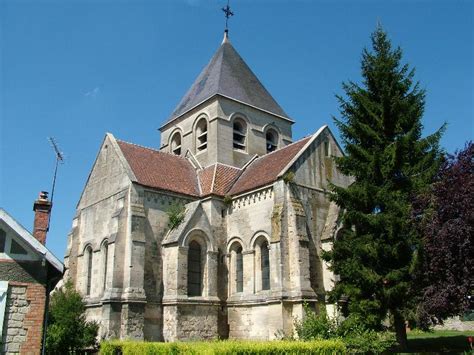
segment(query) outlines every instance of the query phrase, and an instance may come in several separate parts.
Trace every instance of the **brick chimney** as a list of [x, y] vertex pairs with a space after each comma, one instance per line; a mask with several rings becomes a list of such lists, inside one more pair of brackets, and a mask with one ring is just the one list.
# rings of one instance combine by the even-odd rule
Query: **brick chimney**
[[39, 197], [34, 203], [33, 210], [35, 213], [34, 222], [33, 235], [38, 241], [44, 245], [46, 241], [46, 237], [49, 227], [49, 216], [51, 211], [52, 205], [48, 198], [48, 192], [44, 191], [40, 191]]

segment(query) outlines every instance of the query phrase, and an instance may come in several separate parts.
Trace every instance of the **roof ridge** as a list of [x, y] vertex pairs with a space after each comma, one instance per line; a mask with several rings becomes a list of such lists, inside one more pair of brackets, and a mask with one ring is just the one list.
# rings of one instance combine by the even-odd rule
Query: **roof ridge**
[[[221, 84], [222, 76], [223, 66], [221, 63], [219, 70], [218, 78], [217, 83], [217, 89], [215, 95], [219, 95], [221, 91]], [[222, 53], [222, 58], [224, 58], [225, 44], [226, 46], [227, 42], [223, 42], [221, 45]]]
[[242, 170], [242, 168], [236, 167], [228, 164], [217, 162], [216, 161], [215, 165], [220, 165], [233, 168], [237, 170]]
[[163, 151], [153, 148], [148, 147], [138, 144], [130, 142], [125, 141], [120, 139], [115, 139], [119, 142], [120, 142], [137, 147], [152, 151], [158, 153], [169, 155], [174, 157], [179, 158], [186, 161], [192, 165], [187, 158], [182, 156], [167, 152]]
[[213, 177], [210, 190], [211, 194], [214, 190], [215, 181], [217, 173], [217, 163], [215, 164], [214, 165]]
[[311, 135], [309, 135], [302, 138], [276, 150], [261, 156], [254, 160], [254, 162], [262, 158], [267, 157], [273, 154], [290, 147], [302, 141], [311, 137], [313, 136]]

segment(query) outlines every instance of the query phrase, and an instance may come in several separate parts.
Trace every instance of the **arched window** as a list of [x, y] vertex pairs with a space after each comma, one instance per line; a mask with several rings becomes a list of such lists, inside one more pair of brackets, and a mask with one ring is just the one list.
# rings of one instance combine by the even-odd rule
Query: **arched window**
[[188, 256], [188, 269], [187, 276], [188, 296], [201, 296], [202, 292], [202, 274], [201, 251], [201, 246], [196, 241], [192, 241], [189, 245]]
[[207, 134], [208, 130], [207, 123], [206, 119], [203, 117], [198, 122], [196, 126], [196, 149], [198, 152], [207, 149], [207, 138], [208, 140]]
[[278, 148], [278, 133], [273, 129], [269, 129], [266, 133], [266, 147], [267, 153], [274, 151]]
[[243, 292], [243, 258], [242, 249], [240, 246], [236, 251], [236, 292]]
[[103, 268], [102, 266], [103, 272], [103, 290], [107, 289], [106, 288], [107, 279], [108, 269], [108, 243], [106, 240], [102, 245], [102, 252]]
[[269, 251], [268, 244], [265, 240], [260, 246], [261, 252], [261, 263], [260, 268], [261, 266], [261, 280], [262, 290], [269, 290], [270, 288], [270, 272], [269, 255]]
[[176, 155], [181, 155], [181, 135], [179, 132], [175, 132], [172, 136], [170, 146], [171, 152]]
[[229, 281], [230, 283], [229, 288], [230, 294], [238, 293], [243, 291], [244, 278], [243, 267], [243, 249], [240, 242], [236, 241], [231, 244], [229, 251]]
[[86, 295], [90, 295], [91, 291], [92, 279], [92, 267], [93, 259], [92, 261], [93, 256], [93, 252], [91, 246], [88, 246], [86, 249], [84, 254], [85, 258], [87, 264], [86, 265], [87, 269], [86, 270], [87, 275], [86, 276]]
[[238, 118], [234, 120], [233, 127], [233, 147], [234, 149], [245, 150], [246, 148], [247, 125], [245, 121]]

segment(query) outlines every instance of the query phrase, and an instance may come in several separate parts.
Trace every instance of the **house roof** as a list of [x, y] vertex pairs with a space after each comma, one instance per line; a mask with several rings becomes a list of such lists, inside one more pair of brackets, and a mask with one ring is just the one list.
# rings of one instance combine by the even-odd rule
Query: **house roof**
[[134, 174], [137, 180], [136, 182], [142, 185], [154, 188], [161, 189], [192, 196], [200, 196], [197, 176], [194, 167], [186, 158], [125, 142], [117, 140], [118, 145]]
[[191, 87], [181, 100], [169, 119], [166, 124], [177, 118], [215, 95], [219, 95], [236, 100], [282, 117], [289, 119], [288, 115], [284, 111], [265, 88], [256, 76], [233, 47], [226, 37], [210, 61], [197, 78]]
[[41, 255], [62, 275], [64, 271], [64, 266], [60, 260], [53, 254], [42, 244], [25, 228], [10, 215], [2, 208], [0, 208], [0, 220], [4, 221], [11, 229], [15, 231], [18, 236], [26, 243], [37, 253]]
[[281, 172], [305, 146], [312, 136], [309, 136], [282, 148], [254, 160], [245, 170], [230, 190], [229, 195], [235, 195], [267, 185], [277, 180]]

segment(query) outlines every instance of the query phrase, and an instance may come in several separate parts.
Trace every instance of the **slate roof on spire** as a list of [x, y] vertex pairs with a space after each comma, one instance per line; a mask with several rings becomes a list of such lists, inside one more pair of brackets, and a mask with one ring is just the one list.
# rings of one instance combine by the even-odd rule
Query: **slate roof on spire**
[[226, 36], [221, 45], [206, 67], [202, 71], [176, 108], [167, 122], [168, 123], [178, 117], [210, 98], [216, 95], [220, 95], [243, 102], [250, 105], [283, 117], [289, 119], [288, 116], [265, 88], [234, 48]]

